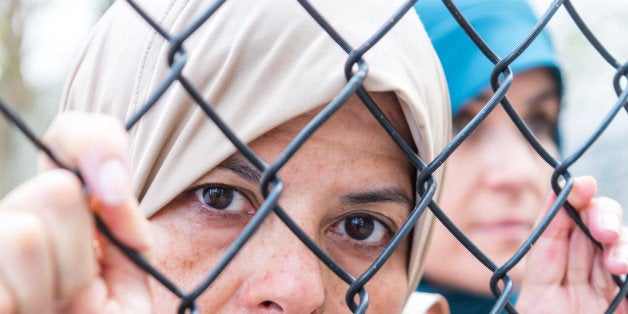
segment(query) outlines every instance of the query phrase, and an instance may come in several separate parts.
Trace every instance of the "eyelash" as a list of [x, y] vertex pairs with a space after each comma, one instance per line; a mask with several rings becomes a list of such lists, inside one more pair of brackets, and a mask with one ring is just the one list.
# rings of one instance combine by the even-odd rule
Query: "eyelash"
[[[389, 224], [392, 224], [385, 221], [386, 219], [379, 218], [375, 215], [367, 212], [359, 211], [352, 211], [354, 212], [347, 213], [340, 217], [335, 223], [330, 226], [330, 228], [334, 228], [330, 231], [339, 238], [343, 243], [345, 245], [356, 251], [361, 251], [366, 254], [379, 253], [390, 243], [390, 239], [394, 236], [395, 233]], [[380, 224], [385, 230], [385, 240], [378, 243], [369, 243], [360, 241], [352, 238], [345, 234], [341, 234], [336, 227], [339, 224], [344, 222], [345, 220], [356, 216], [364, 216], [369, 218]]]
[[[203, 184], [191, 188], [186, 191], [194, 201], [194, 206], [203, 214], [211, 218], [215, 218], [223, 220], [227, 222], [234, 222], [245, 223], [257, 211], [258, 207], [254, 197], [251, 192], [234, 186], [223, 184]], [[197, 194], [198, 193], [211, 188], [221, 188], [233, 191], [235, 193], [237, 193], [243, 197], [245, 202], [252, 208], [252, 212], [246, 211], [232, 211], [217, 209], [206, 204]]]
[[553, 140], [555, 139], [556, 135], [557, 126], [557, 122], [554, 118], [549, 116], [543, 112], [533, 114], [530, 118], [526, 119], [526, 123], [536, 136], [546, 136]]
[[[537, 137], [545, 136], [553, 141], [556, 139], [557, 123], [556, 119], [544, 112], [533, 113], [524, 120], [528, 127]], [[452, 130], [454, 135], [458, 133], [473, 119], [473, 115], [469, 114], [464, 111], [453, 117], [452, 126]], [[470, 140], [474, 139], [470, 136]]]
[[[192, 206], [210, 219], [215, 219], [226, 223], [245, 224], [258, 209], [258, 205], [255, 198], [250, 191], [229, 185], [223, 184], [204, 184], [190, 188], [186, 191], [193, 200]], [[367, 255], [378, 254], [389, 244], [391, 239], [395, 233], [392, 222], [387, 221], [387, 218], [383, 218], [379, 215], [363, 211], [353, 211], [343, 215], [337, 219], [328, 229], [340, 243], [340, 245], [361, 253]], [[339, 224], [346, 223], [347, 219], [359, 216], [365, 217], [372, 220], [376, 224], [375, 228], [384, 228], [384, 232], [383, 239], [375, 243], [364, 242], [363, 240], [358, 240], [345, 233], [341, 233], [338, 229]], [[221, 188], [226, 190], [230, 190], [244, 198], [245, 206], [250, 206], [253, 211], [236, 211], [216, 209], [206, 204], [198, 194], [212, 188]]]
[[472, 120], [474, 116], [465, 112], [461, 112], [453, 117], [452, 122], [452, 131], [454, 135], [457, 134]]

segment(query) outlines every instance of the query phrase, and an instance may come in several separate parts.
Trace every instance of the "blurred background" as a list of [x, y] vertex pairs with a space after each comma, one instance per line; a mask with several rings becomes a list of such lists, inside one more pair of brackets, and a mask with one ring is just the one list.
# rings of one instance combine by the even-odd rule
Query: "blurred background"
[[[29, 124], [39, 135], [43, 135], [56, 112], [66, 78], [91, 28], [113, 0], [1, 0], [0, 5], [0, 96], [25, 118]], [[0, 197], [35, 173], [37, 152], [24, 136], [0, 117]]]
[[[580, 147], [617, 101], [617, 96], [614, 91], [612, 81], [615, 71], [585, 39], [565, 9], [561, 7], [549, 24], [548, 28], [556, 45], [559, 62], [563, 70], [565, 91], [564, 107], [560, 118], [564, 155], [570, 154]], [[621, 203], [624, 209], [628, 211], [628, 113], [624, 110], [616, 116], [609, 128], [602, 136], [570, 170], [572, 174], [587, 174], [598, 178], [600, 194], [613, 197]], [[572, 2], [577, 11], [592, 32], [614, 58], [622, 64], [628, 63], [628, 0], [576, 0]], [[532, 2], [539, 16], [546, 11], [552, 3], [548, 0], [527, 0]], [[628, 84], [624, 77], [622, 85], [625, 89]], [[623, 221], [628, 222], [628, 212], [625, 213]]]
[[[3, 0], [0, 4], [0, 95], [12, 105], [40, 135], [44, 133], [56, 111], [65, 80], [91, 28], [113, 0]], [[566, 98], [561, 118], [564, 150], [568, 155], [581, 145], [617, 100], [612, 85], [613, 70], [585, 39], [564, 9], [560, 8], [548, 27], [556, 43], [560, 62], [564, 72]], [[599, 179], [600, 193], [618, 199], [624, 208], [628, 208], [628, 116], [623, 110], [604, 134], [572, 169], [573, 174], [589, 174]], [[622, 64], [628, 60], [628, 0], [575, 0], [574, 5], [591, 30], [612, 55]], [[25, 138], [4, 120], [0, 118], [0, 197], [35, 173], [36, 150]], [[539, 15], [550, 6], [551, 0], [530, 0]]]

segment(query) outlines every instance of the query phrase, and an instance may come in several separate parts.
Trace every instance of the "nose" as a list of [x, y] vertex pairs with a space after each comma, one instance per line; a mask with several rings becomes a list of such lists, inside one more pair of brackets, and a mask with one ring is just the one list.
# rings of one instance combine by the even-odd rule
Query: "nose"
[[484, 172], [484, 180], [487, 185], [495, 190], [512, 192], [521, 190], [523, 188], [535, 188], [538, 178], [542, 175], [541, 170], [544, 163], [531, 146], [519, 132], [513, 124], [492, 127], [483, 138], [482, 148], [480, 155]]
[[249, 244], [252, 255], [243, 258], [249, 258], [249, 276], [242, 287], [242, 296], [247, 312], [270, 313], [321, 313], [325, 302], [325, 288], [323, 280], [322, 264], [316, 256], [275, 216], [271, 215]]

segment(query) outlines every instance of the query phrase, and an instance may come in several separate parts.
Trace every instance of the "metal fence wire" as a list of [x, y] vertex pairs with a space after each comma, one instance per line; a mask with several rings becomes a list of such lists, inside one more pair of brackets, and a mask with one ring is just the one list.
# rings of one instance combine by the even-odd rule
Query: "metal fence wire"
[[[497, 314], [503, 310], [513, 313], [514, 309], [508, 302], [513, 290], [513, 283], [507, 273], [520, 262], [560, 209], [564, 207], [571, 217], [594, 242], [578, 215], [566, 200], [575, 180], [568, 170], [602, 134], [623, 108], [628, 111], [628, 90], [625, 83], [628, 72], [628, 63], [622, 64], [611, 55], [588, 28], [570, 1], [554, 0], [526, 38], [507, 56], [501, 60], [473, 29], [452, 0], [443, 0], [443, 3], [472, 40], [495, 66], [490, 79], [494, 94], [479, 113], [454, 137], [442, 152], [430, 163], [424, 164], [396, 133], [375, 103], [369, 97], [362, 85], [368, 64], [360, 57], [379, 42], [405, 14], [415, 14], [413, 7], [416, 0], [406, 2], [366, 41], [356, 48], [343, 41], [342, 35], [335, 31], [307, 0], [296, 0], [311, 16], [347, 54], [345, 72], [347, 84], [337, 98], [344, 101], [332, 102], [312, 121], [305, 127], [274, 164], [266, 165], [234, 133], [221, 119], [182, 73], [186, 63], [185, 41], [204, 23], [211, 19], [225, 1], [216, 1], [199, 19], [191, 22], [185, 31], [177, 34], [170, 34], [160, 27], [159, 23], [132, 0], [126, 0], [140, 17], [171, 44], [170, 72], [158, 89], [135, 115], [126, 122], [126, 127], [129, 131], [158, 101], [168, 88], [177, 82], [185, 89], [212, 122], [220, 129], [245, 157], [263, 172], [260, 188], [265, 197], [265, 201], [222, 258], [193, 291], [187, 292], [165, 276], [136, 252], [122, 244], [99, 218], [95, 216], [98, 230], [111, 240], [126, 256], [180, 298], [179, 312], [200, 312], [194, 301], [206, 291], [270, 213], [274, 212], [283, 222], [312, 252], [340, 278], [350, 285], [345, 298], [349, 310], [358, 313], [364, 313], [368, 306], [368, 292], [364, 286], [408, 234], [417, 220], [426, 209], [430, 210], [467, 249], [494, 274], [489, 284], [497, 300], [492, 312]], [[281, 190], [281, 182], [276, 175], [309, 136], [328, 119], [331, 115], [351, 94], [357, 94], [381, 125], [399, 146], [419, 172], [416, 185], [420, 199], [407, 220], [382, 253], [362, 275], [355, 279], [346, 271], [307, 235], [277, 203]], [[552, 187], [557, 196], [549, 211], [515, 254], [503, 265], [496, 265], [462, 233], [432, 199], [436, 184], [432, 175], [498, 105], [503, 107], [520, 132], [534, 149], [554, 170], [551, 180]], [[530, 44], [553, 17], [561, 6], [565, 9], [590, 43], [615, 71], [613, 86], [618, 99], [595, 130], [577, 150], [559, 161], [550, 155], [537, 140], [505, 96], [513, 80], [513, 75], [509, 66]], [[80, 179], [81, 174], [63, 163], [40, 139], [20, 116], [4, 101], [0, 99], [0, 110], [9, 122], [15, 125], [27, 138], [60, 167], [74, 171]], [[628, 292], [628, 284], [619, 277], [614, 277], [615, 282], [621, 288], [607, 311], [612, 313]], [[501, 281], [502, 289], [498, 287]]]

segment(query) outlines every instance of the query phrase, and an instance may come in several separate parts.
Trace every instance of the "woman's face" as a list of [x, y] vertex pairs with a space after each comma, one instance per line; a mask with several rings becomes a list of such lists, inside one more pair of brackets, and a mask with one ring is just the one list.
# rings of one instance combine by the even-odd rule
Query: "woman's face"
[[[496, 264], [501, 265], [511, 257], [529, 235], [549, 193], [551, 168], [537, 155], [516, 128], [502, 108], [498, 106], [448, 160], [440, 203], [442, 209], [464, 233], [474, 243]], [[516, 75], [507, 96], [513, 106], [541, 142], [552, 153], [556, 155], [555, 130], [559, 108], [559, 98], [557, 86], [549, 70], [539, 68]], [[489, 279], [492, 273], [465, 249], [441, 224], [437, 222], [430, 249], [425, 276], [434, 282], [441, 285], [460, 288], [482, 294], [490, 294]], [[464, 127], [480, 110], [492, 94], [487, 92], [471, 102], [454, 118], [454, 132]], [[518, 267], [509, 273], [514, 282], [520, 282], [522, 268]], [[460, 270], [464, 270], [464, 276], [460, 276]]]
[[[379, 254], [408, 216], [413, 204], [413, 183], [414, 172], [406, 158], [355, 96], [317, 131], [278, 173], [285, 187], [279, 202], [292, 219], [336, 261], [355, 277], [363, 273]], [[253, 236], [197, 302], [200, 309], [211, 313], [273, 312], [306, 313], [327, 311], [332, 312], [348, 311], [344, 298], [348, 285], [332, 273], [282, 222], [275, 214], [271, 213]], [[237, 152], [204, 176], [150, 219], [157, 242], [152, 254], [159, 268], [188, 291], [194, 288], [214, 266], [263, 202], [259, 187], [261, 173]], [[366, 286], [370, 299], [370, 310], [389, 313], [399, 311], [404, 304], [407, 287], [407, 267], [409, 244], [406, 240]], [[266, 163], [272, 163], [315, 113], [309, 113], [289, 121], [253, 141], [250, 146]], [[385, 94], [377, 94], [374, 98], [406, 139], [411, 138], [396, 99]], [[173, 312], [179, 305], [178, 299], [158, 284], [153, 284], [157, 312]]]

